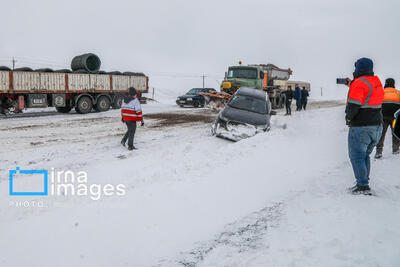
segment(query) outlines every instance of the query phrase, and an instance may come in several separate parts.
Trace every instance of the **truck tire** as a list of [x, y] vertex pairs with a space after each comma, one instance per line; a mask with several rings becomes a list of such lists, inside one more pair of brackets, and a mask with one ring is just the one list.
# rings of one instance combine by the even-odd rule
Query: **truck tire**
[[113, 101], [112, 105], [113, 109], [119, 109], [121, 108], [122, 102], [124, 98], [124, 96], [122, 95], [116, 95], [113, 100]]
[[93, 107], [93, 103], [91, 98], [87, 96], [82, 96], [84, 97], [79, 98], [78, 102], [76, 104], [75, 108], [76, 112], [82, 114], [86, 114], [90, 112], [91, 111]]
[[69, 113], [71, 111], [72, 107], [68, 106], [64, 107], [56, 107], [56, 110], [61, 113]]
[[95, 107], [96, 111], [101, 112], [102, 112], [106, 111], [110, 109], [111, 103], [110, 99], [106, 96], [103, 95], [98, 98]]

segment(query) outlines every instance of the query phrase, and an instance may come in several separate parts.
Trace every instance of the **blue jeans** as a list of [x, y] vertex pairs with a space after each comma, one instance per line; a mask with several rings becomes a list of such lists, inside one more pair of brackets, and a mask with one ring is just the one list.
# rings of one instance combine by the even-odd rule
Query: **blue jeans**
[[374, 126], [350, 127], [348, 137], [348, 150], [349, 156], [353, 169], [354, 174], [358, 185], [365, 186], [369, 184], [370, 164], [370, 155], [374, 148], [377, 144], [381, 136], [382, 132], [382, 125], [376, 125]]

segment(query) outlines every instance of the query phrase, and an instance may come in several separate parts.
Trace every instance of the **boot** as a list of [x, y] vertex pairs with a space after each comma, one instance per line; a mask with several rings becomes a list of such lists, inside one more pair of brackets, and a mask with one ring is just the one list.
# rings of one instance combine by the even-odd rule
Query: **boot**
[[371, 195], [371, 190], [369, 186], [368, 185], [364, 186], [356, 184], [356, 185], [351, 188], [351, 190], [352, 194], [358, 195], [357, 194]]
[[128, 147], [128, 150], [136, 150], [138, 149], [134, 146], [130, 147]]
[[379, 159], [382, 158], [382, 149], [376, 149], [375, 159]]
[[121, 140], [121, 144], [124, 148], [125, 146], [125, 141]]

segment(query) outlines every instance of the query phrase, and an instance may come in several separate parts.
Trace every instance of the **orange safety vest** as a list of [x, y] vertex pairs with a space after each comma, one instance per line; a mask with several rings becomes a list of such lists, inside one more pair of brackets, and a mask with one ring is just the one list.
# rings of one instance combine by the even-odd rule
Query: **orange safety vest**
[[384, 95], [383, 104], [400, 104], [400, 91], [397, 90], [397, 89], [390, 87], [388, 87], [384, 89]]
[[356, 79], [351, 83], [349, 92], [347, 102], [359, 105], [363, 108], [368, 108], [381, 109], [384, 95], [384, 91], [381, 82], [377, 76], [363, 76]]

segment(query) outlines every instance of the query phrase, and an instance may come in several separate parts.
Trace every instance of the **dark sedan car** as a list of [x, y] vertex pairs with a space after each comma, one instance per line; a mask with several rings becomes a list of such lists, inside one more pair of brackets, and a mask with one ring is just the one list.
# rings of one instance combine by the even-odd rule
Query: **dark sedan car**
[[186, 93], [187, 94], [178, 97], [176, 101], [177, 105], [181, 106], [182, 107], [186, 105], [192, 106], [196, 108], [199, 107], [204, 107], [205, 103], [205, 99], [203, 95], [199, 95], [198, 93], [209, 93], [216, 92], [216, 90], [212, 88], [194, 88], [190, 90]]
[[229, 139], [233, 141], [237, 141], [254, 135], [260, 132], [267, 131], [270, 129], [270, 116], [276, 114], [271, 108], [271, 104], [265, 92], [259, 89], [247, 88], [240, 88], [232, 97], [224, 109], [220, 112], [216, 121], [212, 128], [212, 133], [217, 136]]

